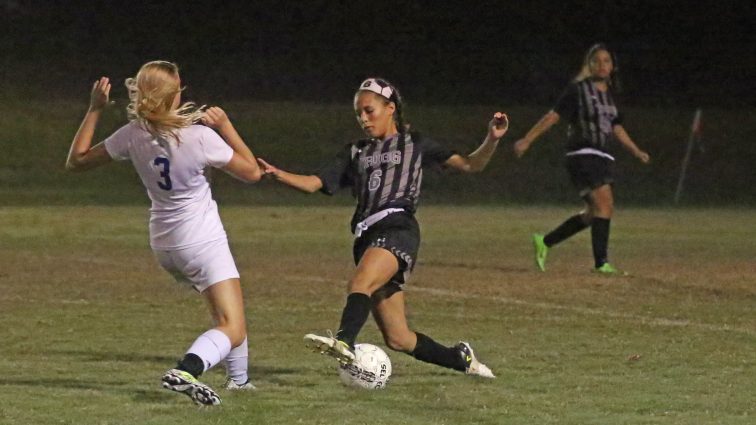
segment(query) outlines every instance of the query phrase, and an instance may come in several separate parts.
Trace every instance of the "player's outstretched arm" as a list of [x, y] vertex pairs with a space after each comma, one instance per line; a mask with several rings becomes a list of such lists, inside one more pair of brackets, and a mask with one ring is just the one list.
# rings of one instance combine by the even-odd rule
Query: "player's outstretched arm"
[[272, 178], [284, 184], [292, 187], [306, 193], [313, 193], [319, 190], [324, 186], [320, 178], [314, 175], [300, 175], [284, 171], [268, 163], [261, 158], [256, 158], [262, 169], [264, 176]]
[[226, 142], [231, 147], [235, 153], [231, 160], [222, 170], [245, 182], [252, 183], [259, 181], [262, 176], [262, 172], [254, 155], [234, 127], [224, 110], [219, 107], [215, 106], [207, 109], [202, 118], [202, 122], [206, 125], [216, 130]]
[[622, 144], [625, 149], [629, 151], [632, 155], [639, 159], [642, 163], [646, 164], [650, 162], [650, 158], [649, 154], [642, 150], [638, 148], [636, 144], [632, 140], [622, 125], [614, 125], [613, 128], [613, 133], [618, 141]]
[[551, 110], [542, 117], [528, 132], [524, 137], [516, 141], [513, 148], [515, 153], [518, 158], [522, 157], [536, 139], [541, 135], [546, 132], [559, 121], [560, 117], [558, 113], [552, 110]]
[[466, 156], [456, 154], [451, 156], [445, 163], [448, 166], [457, 170], [470, 173], [482, 171], [487, 166], [497, 147], [499, 141], [507, 132], [509, 125], [509, 121], [507, 115], [502, 112], [496, 112], [488, 125], [488, 131], [486, 136], [481, 145], [473, 152]]
[[109, 104], [109, 93], [111, 86], [108, 77], [102, 77], [94, 83], [90, 96], [90, 103], [89, 108], [72, 142], [65, 165], [66, 169], [70, 171], [83, 171], [93, 168], [111, 161], [111, 158], [107, 152], [103, 143], [100, 143], [93, 147], [91, 146], [94, 132], [102, 110]]

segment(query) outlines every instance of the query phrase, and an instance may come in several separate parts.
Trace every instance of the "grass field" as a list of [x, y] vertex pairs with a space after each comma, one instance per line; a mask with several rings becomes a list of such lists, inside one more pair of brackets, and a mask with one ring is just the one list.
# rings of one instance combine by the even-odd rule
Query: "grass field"
[[[159, 378], [210, 323], [200, 296], [179, 287], [156, 264], [147, 245], [146, 207], [7, 207], [0, 209], [0, 424], [676, 424], [756, 424], [756, 268], [753, 236], [756, 220], [752, 210], [680, 210], [620, 209], [613, 223], [610, 251], [614, 264], [631, 272], [630, 277], [606, 278], [588, 273], [592, 263], [588, 233], [580, 234], [551, 251], [547, 274], [532, 271], [529, 233], [549, 229], [568, 216], [569, 208], [446, 207], [425, 205], [419, 212], [424, 237], [419, 263], [407, 291], [410, 323], [446, 345], [465, 338], [499, 377], [492, 381], [467, 377], [390, 352], [395, 371], [386, 391], [354, 391], [340, 386], [332, 360], [305, 351], [301, 339], [306, 332], [335, 328], [344, 302], [344, 288], [351, 269], [351, 238], [347, 230], [350, 207], [222, 207], [221, 211], [242, 276], [249, 320], [252, 377], [260, 391], [253, 393], [222, 393], [222, 406], [199, 410], [185, 397], [160, 389]], [[384, 346], [371, 318], [359, 340]], [[220, 369], [204, 376], [209, 385], [220, 385], [225, 377]]]
[[[550, 106], [492, 105], [419, 105], [410, 103], [407, 112], [414, 129], [462, 153], [472, 152], [484, 137], [486, 122], [493, 111], [503, 109], [510, 115], [511, 127], [485, 171], [479, 174], [448, 177], [432, 172], [425, 173], [423, 202], [446, 202], [450, 199], [467, 204], [498, 203], [533, 204], [573, 202], [574, 192], [563, 165], [566, 126], [561, 124], [542, 136], [522, 159], [515, 160], [511, 144], [526, 133]], [[49, 100], [7, 99], [0, 97], [0, 205], [27, 206], [90, 204], [137, 205], [144, 202], [144, 191], [130, 164], [111, 165], [82, 175], [66, 174], [63, 166], [70, 144], [86, 108], [86, 98], [53, 101]], [[292, 102], [240, 102], [223, 104], [239, 131], [256, 154], [285, 169], [303, 173], [313, 172], [334, 156], [346, 142], [363, 136], [354, 119], [350, 98], [341, 104], [323, 104]], [[693, 151], [681, 203], [687, 206], [756, 206], [756, 175], [753, 171], [756, 151], [756, 108], [734, 110], [706, 109], [703, 115], [705, 152]], [[694, 109], [681, 106], [673, 108], [627, 108], [626, 128], [640, 147], [649, 152], [653, 161], [645, 166], [615, 145], [612, 149], [617, 158], [617, 198], [624, 205], [671, 205], [675, 191]], [[240, 183], [221, 177], [215, 181], [213, 191], [224, 206], [228, 203], [255, 205], [285, 202], [292, 197], [267, 185], [251, 191]], [[115, 98], [116, 104], [104, 112], [94, 139], [101, 140], [126, 123], [125, 98]]]

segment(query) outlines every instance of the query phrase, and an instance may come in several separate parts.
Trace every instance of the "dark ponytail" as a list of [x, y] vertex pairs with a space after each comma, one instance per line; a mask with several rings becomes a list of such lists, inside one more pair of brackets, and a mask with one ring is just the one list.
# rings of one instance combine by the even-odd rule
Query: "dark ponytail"
[[404, 112], [404, 106], [402, 97], [397, 88], [389, 83], [393, 91], [392, 95], [388, 100], [394, 102], [395, 106], [395, 111], [393, 115], [394, 120], [397, 126], [397, 130], [401, 133], [404, 133], [408, 130], [409, 126], [405, 121]]

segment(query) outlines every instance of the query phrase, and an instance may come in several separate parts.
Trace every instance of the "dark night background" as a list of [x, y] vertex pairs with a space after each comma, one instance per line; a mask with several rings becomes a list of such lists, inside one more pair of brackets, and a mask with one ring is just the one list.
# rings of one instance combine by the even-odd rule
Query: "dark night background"
[[718, 105], [727, 107], [754, 106], [756, 97], [756, 24], [753, 1], [582, 1], [388, 2], [383, 1], [231, 2], [108, 2], [3, 0], [2, 4], [2, 87], [22, 96], [77, 97], [92, 79], [103, 73], [119, 80], [133, 74], [144, 61], [158, 58], [177, 61], [192, 94], [229, 99], [297, 100], [339, 102], [350, 99], [355, 86], [367, 75], [380, 75], [394, 81], [414, 103], [515, 104], [550, 104], [577, 70], [586, 48], [596, 41], [606, 42], [618, 55], [628, 105]]
[[[67, 148], [84, 111], [91, 82], [102, 75], [112, 77], [114, 106], [105, 115], [97, 136], [102, 138], [126, 122], [124, 79], [135, 75], [142, 63], [159, 58], [179, 63], [186, 99], [224, 106], [255, 152], [281, 166], [299, 172], [313, 171], [346, 141], [361, 136], [351, 113], [354, 89], [367, 76], [383, 76], [398, 86], [405, 97], [409, 121], [418, 129], [464, 153], [476, 148], [488, 114], [499, 107], [510, 114], [512, 125], [503, 145], [483, 175], [425, 180], [424, 202], [453, 202], [578, 203], [562, 165], [565, 125], [547, 133], [523, 160], [514, 161], [509, 144], [523, 135], [549, 107], [579, 70], [586, 48], [598, 41], [607, 43], [617, 54], [624, 91], [618, 98], [629, 133], [653, 158], [647, 167], [620, 151], [617, 163], [617, 197], [624, 203], [663, 205], [672, 202], [695, 108], [703, 108], [703, 143], [693, 151], [683, 201], [690, 205], [756, 205], [756, 30], [754, 1], [527, 1], [443, 2], [417, 1], [199, 2], [130, 1], [110, 2], [0, 0], [0, 161], [0, 196], [7, 204], [144, 203], [144, 191], [130, 166], [113, 166], [84, 176], [65, 174], [62, 167]], [[332, 202], [322, 197], [307, 198], [265, 182], [250, 190], [219, 177], [213, 193], [224, 202]]]

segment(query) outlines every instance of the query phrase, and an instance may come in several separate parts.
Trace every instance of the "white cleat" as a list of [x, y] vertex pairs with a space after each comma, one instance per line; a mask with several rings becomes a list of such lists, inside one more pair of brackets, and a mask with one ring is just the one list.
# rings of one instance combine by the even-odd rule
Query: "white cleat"
[[461, 341], [457, 346], [461, 356], [466, 365], [465, 373], [469, 375], [475, 375], [487, 378], [495, 378], [495, 376], [489, 367], [478, 361], [470, 344], [466, 342]]
[[248, 379], [244, 384], [238, 384], [230, 378], [228, 378], [224, 385], [224, 389], [231, 391], [256, 391], [257, 387]]
[[347, 344], [331, 336], [326, 336], [326, 337], [313, 334], [306, 334], [304, 338], [305, 345], [313, 351], [328, 355], [337, 359], [342, 365], [346, 365], [350, 364], [355, 360], [355, 356]]

